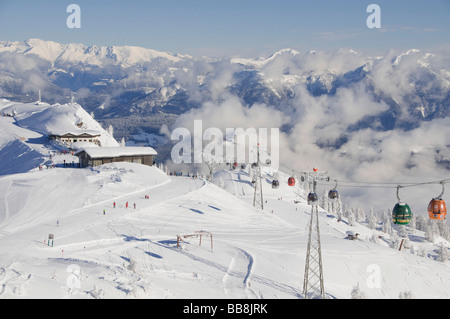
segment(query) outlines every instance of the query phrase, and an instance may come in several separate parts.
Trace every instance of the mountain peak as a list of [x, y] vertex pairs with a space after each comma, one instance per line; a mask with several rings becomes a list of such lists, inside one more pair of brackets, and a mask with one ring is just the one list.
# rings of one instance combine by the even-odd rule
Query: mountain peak
[[270, 60], [282, 55], [292, 55], [294, 56], [300, 54], [300, 52], [293, 49], [287, 48], [283, 49], [282, 49], [278, 51], [277, 51], [270, 56], [267, 60]]
[[26, 54], [28, 55], [33, 54], [44, 60], [51, 62], [52, 64], [59, 63], [73, 63], [77, 64], [81, 62], [90, 65], [100, 66], [106, 63], [128, 67], [133, 65], [150, 61], [157, 58], [167, 59], [173, 62], [177, 62], [189, 56], [180, 55], [134, 46], [87, 46], [83, 44], [76, 43], [62, 44], [55, 42], [34, 38], [21, 42], [10, 42], [4, 41], [0, 42], [0, 53], [5, 51]]
[[395, 58], [393, 61], [393, 65], [396, 66], [400, 63], [403, 57], [408, 56], [415, 54], [422, 52], [421, 51], [417, 49], [411, 49], [405, 52], [401, 53], [397, 56]]

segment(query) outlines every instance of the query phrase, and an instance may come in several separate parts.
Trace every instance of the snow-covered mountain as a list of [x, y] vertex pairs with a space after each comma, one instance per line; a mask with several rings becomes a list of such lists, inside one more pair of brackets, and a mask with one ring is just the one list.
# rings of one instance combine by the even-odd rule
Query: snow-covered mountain
[[[248, 58], [223, 58], [193, 57], [134, 47], [88, 47], [81, 44], [62, 44], [34, 39], [22, 42], [0, 42], [0, 96], [16, 101], [33, 102], [38, 99], [38, 89], [42, 91], [42, 100], [51, 105], [69, 103], [73, 91], [77, 102], [105, 128], [112, 125], [117, 139], [125, 138], [128, 143], [144, 144], [148, 141], [163, 143], [175, 127], [191, 127], [195, 119], [202, 119], [204, 128], [251, 127], [280, 128], [280, 162], [290, 168], [300, 170], [317, 166], [337, 172], [339, 180], [399, 181], [418, 182], [439, 179], [448, 173], [450, 153], [449, 105], [450, 101], [450, 61], [445, 50], [424, 51], [412, 49], [405, 51], [392, 50], [381, 56], [373, 56], [347, 49], [301, 52], [290, 49], [284, 49], [264, 57]], [[159, 152], [161, 158], [170, 158], [170, 145], [166, 144]]]
[[[389, 109], [376, 116], [375, 120], [381, 121], [380, 129], [391, 129], [395, 125], [406, 126], [416, 122], [447, 116], [450, 91], [450, 66], [446, 52], [429, 53], [413, 49], [405, 52], [391, 51], [384, 56], [371, 56], [349, 50], [299, 52], [291, 49], [283, 49], [267, 57], [251, 58], [198, 58], [130, 46], [101, 47], [78, 44], [63, 44], [35, 39], [21, 42], [0, 41], [0, 91], [3, 97], [17, 100], [36, 99], [38, 89], [42, 89], [44, 98], [51, 103], [62, 103], [72, 91], [77, 93], [77, 100], [100, 119], [137, 115], [148, 116], [155, 114], [181, 114], [208, 101], [215, 100], [223, 94], [232, 94], [238, 97], [249, 107], [263, 103], [287, 112], [301, 108], [305, 93], [317, 99], [323, 96], [333, 96], [346, 89], [362, 91], [371, 99], [388, 104]], [[374, 121], [371, 116], [357, 125], [365, 126]]]
[[90, 66], [95, 66], [102, 67], [106, 65], [118, 65], [126, 67], [150, 61], [154, 59], [165, 59], [174, 62], [179, 62], [184, 56], [133, 46], [114, 46], [110, 47], [92, 46], [89, 47], [82, 44], [62, 44], [51, 41], [45, 41], [38, 39], [31, 39], [29, 40], [20, 42], [0, 41], [0, 52], [7, 52], [16, 54], [33, 55], [51, 63], [52, 67], [63, 66], [69, 64], [84, 64]]

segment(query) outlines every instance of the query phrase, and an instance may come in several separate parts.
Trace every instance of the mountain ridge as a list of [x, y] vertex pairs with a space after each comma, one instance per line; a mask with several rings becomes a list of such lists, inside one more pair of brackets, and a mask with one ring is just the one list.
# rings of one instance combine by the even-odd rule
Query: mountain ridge
[[[248, 58], [199, 58], [131, 46], [88, 46], [81, 44], [65, 44], [37, 39], [31, 39], [26, 41], [0, 41], [0, 97], [23, 102], [36, 101], [39, 88], [44, 99], [50, 103], [66, 103], [71, 94], [91, 113], [102, 120], [135, 116], [150, 117], [161, 114], [178, 116], [199, 108], [209, 102], [217, 103], [225, 96], [230, 94], [239, 98], [245, 107], [261, 104], [270, 106], [288, 115], [294, 112], [302, 113], [309, 99], [321, 103], [325, 97], [330, 102], [347, 90], [357, 101], [359, 96], [389, 106], [387, 110], [376, 115], [379, 130], [389, 130], [395, 127], [406, 129], [423, 121], [446, 117], [450, 114], [450, 63], [443, 52], [431, 52], [414, 49], [403, 51], [391, 50], [383, 56], [372, 56], [349, 49], [340, 49], [333, 51], [309, 51], [301, 52], [288, 48], [279, 50], [266, 57]], [[370, 115], [356, 125], [362, 128], [371, 122]]]

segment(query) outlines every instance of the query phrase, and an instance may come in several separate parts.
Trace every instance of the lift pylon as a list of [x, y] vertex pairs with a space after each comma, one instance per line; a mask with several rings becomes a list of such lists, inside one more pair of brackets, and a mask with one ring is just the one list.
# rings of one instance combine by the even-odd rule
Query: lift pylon
[[305, 299], [314, 298], [325, 298], [324, 284], [322, 262], [321, 250], [320, 235], [318, 215], [318, 204], [311, 205], [311, 217], [309, 226], [307, 251], [306, 258], [303, 291]]
[[[311, 216], [309, 225], [307, 251], [306, 256], [304, 280], [303, 291], [305, 299], [314, 298], [325, 298], [321, 248], [319, 223], [318, 214], [318, 204], [317, 197], [310, 197], [316, 199], [308, 201], [311, 206]], [[310, 194], [316, 194], [316, 190], [317, 180], [328, 180], [329, 182], [328, 172], [319, 172], [316, 168], [311, 172], [302, 172], [302, 180], [309, 182], [312, 186], [313, 190]]]
[[259, 144], [258, 142], [257, 149], [257, 162], [253, 164], [252, 165], [255, 183], [254, 184], [254, 195], [253, 206], [259, 208], [264, 209], [263, 195], [262, 188], [262, 182], [261, 169], [259, 151]]

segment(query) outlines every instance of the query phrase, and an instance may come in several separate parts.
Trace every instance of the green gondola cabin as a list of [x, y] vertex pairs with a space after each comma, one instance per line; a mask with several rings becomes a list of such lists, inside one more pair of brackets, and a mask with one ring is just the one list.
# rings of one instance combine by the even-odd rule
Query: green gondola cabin
[[392, 212], [392, 215], [394, 224], [402, 225], [406, 225], [410, 223], [412, 217], [412, 213], [410, 207], [405, 203], [397, 203], [394, 208]]

